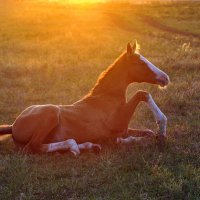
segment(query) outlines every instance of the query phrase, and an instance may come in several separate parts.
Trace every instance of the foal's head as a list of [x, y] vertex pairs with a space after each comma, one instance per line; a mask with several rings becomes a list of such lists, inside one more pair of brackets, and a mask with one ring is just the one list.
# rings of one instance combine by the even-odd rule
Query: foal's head
[[126, 59], [126, 63], [128, 68], [128, 71], [131, 82], [139, 82], [139, 83], [143, 82], [155, 84], [159, 85], [163, 87], [169, 84], [169, 78], [167, 74], [158, 68], [149, 61], [139, 53], [136, 53], [137, 47], [137, 43], [134, 43], [133, 47], [129, 42], [127, 45]]

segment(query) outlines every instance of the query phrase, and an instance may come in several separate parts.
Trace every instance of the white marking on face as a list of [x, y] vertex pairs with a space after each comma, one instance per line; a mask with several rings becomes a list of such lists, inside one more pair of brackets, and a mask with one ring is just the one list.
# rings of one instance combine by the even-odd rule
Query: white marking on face
[[140, 60], [141, 60], [148, 66], [151, 71], [155, 73], [157, 81], [159, 82], [160, 80], [160, 85], [163, 86], [167, 85], [169, 82], [169, 78], [167, 74], [158, 68], [145, 58], [144, 56], [140, 55]]

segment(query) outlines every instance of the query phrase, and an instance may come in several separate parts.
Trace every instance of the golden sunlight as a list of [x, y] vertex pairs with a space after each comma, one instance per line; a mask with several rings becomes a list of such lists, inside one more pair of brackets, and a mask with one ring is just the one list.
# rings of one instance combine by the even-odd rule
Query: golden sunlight
[[92, 3], [103, 2], [103, 0], [69, 0], [70, 3], [76, 3], [81, 4], [88, 3]]
[[94, 3], [105, 2], [108, 0], [47, 0], [50, 2], [54, 2], [67, 3], [81, 4]]

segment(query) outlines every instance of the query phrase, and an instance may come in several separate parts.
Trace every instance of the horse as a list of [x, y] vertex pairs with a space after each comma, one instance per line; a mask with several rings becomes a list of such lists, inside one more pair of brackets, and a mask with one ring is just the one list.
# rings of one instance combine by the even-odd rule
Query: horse
[[148, 135], [155, 134], [150, 129], [144, 130], [133, 129], [129, 127], [130, 120], [136, 108], [140, 102], [145, 102], [154, 115], [158, 128], [158, 135], [166, 139], [167, 118], [156, 104], [151, 95], [148, 91], [139, 90], [128, 102], [126, 99], [126, 91], [129, 84], [134, 83], [146, 83], [158, 85], [162, 87], [167, 86], [170, 82], [169, 77], [166, 73], [158, 68], [139, 53], [137, 41], [134, 44], [128, 43], [126, 49], [106, 70], [102, 72], [93, 88], [81, 99], [70, 105], [54, 105], [50, 104], [44, 105], [33, 105], [25, 109], [16, 119], [12, 125], [0, 126], [0, 134], [11, 134], [15, 143], [23, 152], [36, 153], [45, 153], [63, 150], [68, 150], [76, 156], [79, 155], [81, 150], [88, 149], [101, 150], [101, 145], [94, 142], [112, 138], [117, 143], [124, 144], [140, 140], [144, 138]]

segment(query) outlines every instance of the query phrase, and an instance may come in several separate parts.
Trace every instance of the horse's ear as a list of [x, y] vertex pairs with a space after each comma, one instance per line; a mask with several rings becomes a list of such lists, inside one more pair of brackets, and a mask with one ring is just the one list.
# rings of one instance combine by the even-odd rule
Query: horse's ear
[[132, 48], [134, 53], [135, 53], [135, 52], [137, 48], [137, 41], [135, 41]]
[[127, 45], [127, 55], [132, 55], [134, 51], [133, 50], [131, 43], [129, 42]]

